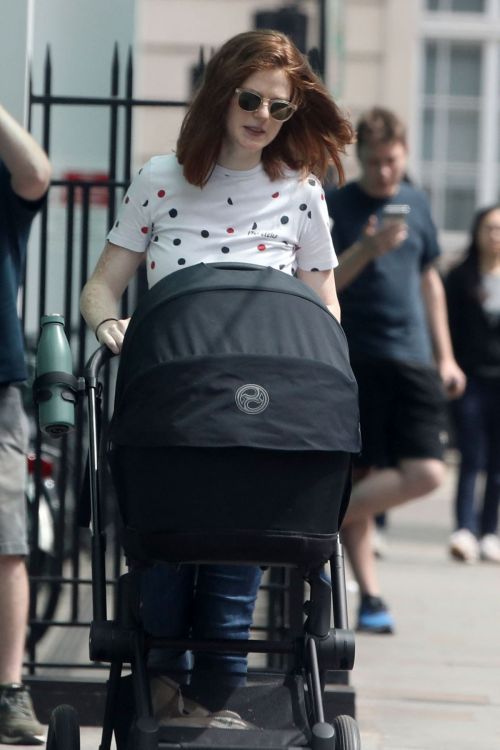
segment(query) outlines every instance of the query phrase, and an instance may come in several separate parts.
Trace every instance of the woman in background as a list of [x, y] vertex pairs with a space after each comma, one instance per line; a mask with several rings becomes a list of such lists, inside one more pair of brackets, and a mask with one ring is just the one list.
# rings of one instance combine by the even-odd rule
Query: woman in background
[[[467, 376], [467, 386], [463, 397], [453, 403], [457, 445], [462, 456], [455, 504], [456, 528], [450, 539], [450, 552], [455, 558], [467, 562], [475, 562], [478, 558], [500, 564], [500, 539], [498, 535], [498, 515], [500, 495], [500, 204], [478, 211], [473, 221], [470, 241], [464, 261], [449, 273], [446, 283], [450, 328], [456, 360]], [[476, 502], [478, 474], [485, 471], [485, 483], [480, 502]]]

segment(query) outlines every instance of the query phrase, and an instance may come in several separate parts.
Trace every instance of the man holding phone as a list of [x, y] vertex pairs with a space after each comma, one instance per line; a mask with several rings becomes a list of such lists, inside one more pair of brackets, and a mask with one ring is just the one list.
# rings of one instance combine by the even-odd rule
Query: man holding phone
[[361, 594], [358, 629], [368, 632], [393, 633], [394, 619], [380, 595], [373, 551], [373, 516], [412, 499], [424, 495], [439, 486], [444, 477], [443, 452], [446, 440], [445, 397], [458, 397], [465, 387], [465, 377], [454, 359], [448, 328], [446, 304], [442, 282], [434, 264], [440, 252], [426, 197], [406, 179], [407, 147], [405, 126], [393, 112], [377, 107], [364, 114], [358, 123], [357, 154], [361, 169], [360, 179], [326, 195], [333, 224], [332, 234], [339, 262], [335, 275], [352, 364], [359, 388], [363, 448], [354, 477], [355, 483], [342, 531], [343, 539]]

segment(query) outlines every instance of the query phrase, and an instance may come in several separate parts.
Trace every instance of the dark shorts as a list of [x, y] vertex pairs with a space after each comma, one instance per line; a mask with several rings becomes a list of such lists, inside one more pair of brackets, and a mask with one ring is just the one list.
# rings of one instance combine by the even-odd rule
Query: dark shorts
[[359, 466], [382, 467], [395, 466], [403, 459], [443, 458], [443, 453], [448, 441], [448, 427], [446, 397], [439, 374], [434, 368], [385, 360], [353, 362], [352, 367], [358, 383], [359, 391], [362, 452], [357, 462]]

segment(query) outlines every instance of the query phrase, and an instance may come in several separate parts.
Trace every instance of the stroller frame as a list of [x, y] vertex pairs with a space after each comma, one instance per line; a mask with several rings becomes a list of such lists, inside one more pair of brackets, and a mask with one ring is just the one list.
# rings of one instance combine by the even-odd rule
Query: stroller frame
[[[86, 366], [83, 379], [88, 408], [89, 460], [88, 486], [90, 505], [93, 616], [90, 629], [89, 652], [91, 661], [111, 663], [105, 706], [100, 750], [110, 750], [113, 732], [119, 749], [136, 750], [181, 750], [200, 750], [206, 748], [277, 750], [309, 747], [313, 750], [361, 750], [358, 726], [352, 716], [337, 716], [331, 722], [326, 719], [323, 699], [328, 671], [347, 671], [353, 668], [355, 651], [354, 634], [348, 627], [347, 602], [343, 551], [338, 532], [330, 535], [329, 557], [331, 582], [323, 574], [323, 564], [310, 563], [303, 574], [310, 587], [309, 599], [304, 605], [305, 621], [301, 635], [281, 640], [201, 640], [156, 637], [144, 631], [140, 615], [140, 566], [129, 564], [129, 569], [118, 581], [117, 611], [115, 619], [108, 618], [106, 596], [105, 554], [106, 536], [102, 519], [99, 460], [102, 453], [98, 409], [100, 391], [99, 372], [113, 355], [106, 346], [101, 346], [90, 358]], [[285, 654], [292, 666], [287, 672], [304, 707], [305, 725], [300, 729], [298, 740], [279, 739], [280, 730], [203, 729], [203, 735], [209, 737], [208, 744], [177, 735], [174, 727], [160, 726], [153, 713], [147, 658], [150, 649], [159, 647], [183, 650], [235, 653]], [[53, 712], [49, 723], [48, 750], [75, 750], [80, 745], [77, 713], [69, 706], [59, 706]], [[130, 664], [134, 706], [134, 719], [125, 737], [117, 726], [123, 665]], [[301, 567], [294, 561], [259, 560], [257, 564]], [[241, 563], [226, 556], [197, 562]], [[178, 563], [189, 561], [179, 556]]]

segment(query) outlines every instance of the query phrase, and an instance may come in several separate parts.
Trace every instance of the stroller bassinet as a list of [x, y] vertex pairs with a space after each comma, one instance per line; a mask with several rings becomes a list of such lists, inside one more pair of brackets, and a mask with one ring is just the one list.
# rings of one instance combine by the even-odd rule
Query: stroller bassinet
[[[346, 341], [341, 327], [310, 288], [294, 278], [268, 268], [235, 264], [199, 264], [166, 277], [144, 296], [132, 318], [126, 334], [117, 375], [114, 413], [109, 427], [108, 453], [123, 524], [123, 546], [132, 568], [120, 580], [116, 620], [107, 620], [103, 541], [100, 518], [95, 405], [99, 369], [109, 354], [102, 347], [88, 363], [85, 378], [89, 409], [90, 463], [90, 490], [92, 505], [92, 569], [94, 614], [90, 638], [90, 659], [111, 662], [101, 749], [109, 750], [114, 729], [118, 748], [260, 748], [264, 750], [310, 747], [314, 750], [360, 750], [358, 726], [350, 716], [337, 717], [330, 723], [325, 720], [323, 701], [325, 671], [352, 669], [355, 643], [347, 625], [343, 560], [338, 531], [348, 501], [351, 456], [360, 449], [356, 384], [349, 365]], [[169, 562], [221, 562], [299, 567], [311, 588], [303, 634], [288, 640], [206, 641], [155, 638], [143, 631], [138, 604], [140, 563]], [[275, 689], [272, 676], [261, 676], [257, 684], [236, 691], [229, 706], [254, 717], [257, 703], [271, 724], [256, 731], [159, 727], [153, 716], [147, 666], [149, 649], [158, 646], [182, 649], [287, 654], [293, 665]], [[70, 707], [60, 707], [52, 714], [48, 750], [76, 749], [77, 723]], [[117, 727], [117, 716], [124, 705], [122, 664], [130, 663], [134, 697], [127, 713], [133, 721], [124, 734]], [[58, 734], [68, 736], [68, 726], [73, 726], [74, 744], [58, 742]], [[328, 560], [331, 568], [332, 587], [321, 573]], [[334, 629], [330, 629], [330, 610], [333, 602]]]
[[226, 554], [232, 562], [283, 563], [313, 567], [327, 561], [348, 499], [350, 455], [360, 451], [356, 384], [349, 366], [344, 332], [309, 287], [283, 273], [259, 266], [200, 264], [164, 278], [151, 291], [132, 319], [124, 342], [116, 388], [115, 409], [110, 431], [112, 464], [125, 526], [124, 548], [135, 559], [207, 561]]

